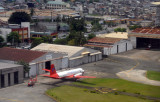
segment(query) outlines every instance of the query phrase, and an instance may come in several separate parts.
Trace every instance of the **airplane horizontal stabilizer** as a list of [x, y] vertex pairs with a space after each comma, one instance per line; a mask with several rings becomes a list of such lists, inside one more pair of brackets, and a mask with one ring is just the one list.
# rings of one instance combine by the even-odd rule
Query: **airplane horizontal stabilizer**
[[49, 72], [51, 71], [47, 69], [46, 69], [41, 69]]

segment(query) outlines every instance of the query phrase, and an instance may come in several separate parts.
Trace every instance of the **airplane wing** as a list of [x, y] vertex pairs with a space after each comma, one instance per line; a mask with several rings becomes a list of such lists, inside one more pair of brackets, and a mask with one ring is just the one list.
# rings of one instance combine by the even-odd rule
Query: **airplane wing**
[[51, 71], [47, 69], [46, 69], [41, 69], [49, 72]]
[[97, 77], [91, 76], [84, 76], [76, 75], [78, 76], [71, 75], [69, 76], [65, 76], [68, 78], [78, 78], [76, 79], [83, 78], [95, 78]]
[[74, 78], [74, 75], [69, 75], [71, 76], [65, 76], [68, 78]]
[[56, 79], [60, 79], [61, 78], [55, 75], [48, 75], [44, 74], [41, 76], [48, 77]]

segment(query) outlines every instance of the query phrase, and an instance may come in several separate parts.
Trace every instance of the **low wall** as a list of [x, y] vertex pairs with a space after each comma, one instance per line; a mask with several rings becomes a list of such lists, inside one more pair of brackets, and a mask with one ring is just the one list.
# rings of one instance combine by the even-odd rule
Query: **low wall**
[[81, 56], [69, 59], [69, 66], [70, 68], [75, 67], [79, 65], [85, 64], [98, 61], [102, 59], [102, 53], [100, 52], [96, 52], [98, 53], [93, 53], [88, 56]]

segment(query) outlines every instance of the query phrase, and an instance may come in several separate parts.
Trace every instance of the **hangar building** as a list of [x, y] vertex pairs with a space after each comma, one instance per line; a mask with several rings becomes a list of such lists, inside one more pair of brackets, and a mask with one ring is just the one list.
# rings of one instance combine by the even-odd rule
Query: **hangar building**
[[[2, 48], [0, 48], [0, 62], [11, 63], [13, 64], [19, 62], [19, 61], [23, 61], [29, 64], [30, 68], [29, 75], [32, 76], [33, 76], [45, 73], [44, 69], [43, 71], [42, 69], [47, 68], [45, 69], [50, 69], [50, 65], [55, 63], [56, 69], [67, 68], [68, 66], [68, 56], [67, 58], [66, 54], [57, 53], [51, 52], [35, 51], [20, 49], [5, 47]], [[25, 75], [26, 76], [28, 76], [27, 72]]]
[[138, 28], [129, 33], [129, 36], [134, 48], [148, 48], [149, 45], [151, 45], [151, 48], [154, 49], [160, 49], [160, 28]]
[[119, 53], [124, 52], [130, 50], [134, 49], [133, 48], [133, 45], [132, 44], [128, 38], [128, 33], [122, 32], [124, 33], [120, 32], [113, 32], [115, 33], [103, 34], [102, 34], [89, 40], [87, 44], [83, 45], [85, 46], [99, 50], [104, 54], [102, 55], [110, 55]]
[[52, 52], [59, 53], [57, 52], [67, 54], [69, 59], [68, 63], [68, 67], [73, 67], [83, 64], [93, 62], [98, 61], [102, 59], [102, 53], [100, 51], [91, 49], [89, 48], [82, 47], [72, 46], [63, 45], [51, 44], [41, 43], [41, 44], [37, 46], [30, 50], [35, 51], [41, 51]]
[[23, 66], [14, 64], [4, 63], [0, 62], [0, 88], [2, 88], [10, 86], [24, 82], [23, 81]]

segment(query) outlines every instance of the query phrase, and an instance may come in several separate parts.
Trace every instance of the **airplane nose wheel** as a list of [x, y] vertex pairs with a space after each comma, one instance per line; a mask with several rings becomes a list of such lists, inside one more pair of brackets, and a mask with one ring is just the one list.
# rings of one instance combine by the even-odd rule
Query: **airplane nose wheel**
[[76, 83], [78, 79], [76, 78], [74, 80]]
[[84, 72], [82, 72], [82, 76], [84, 76]]

